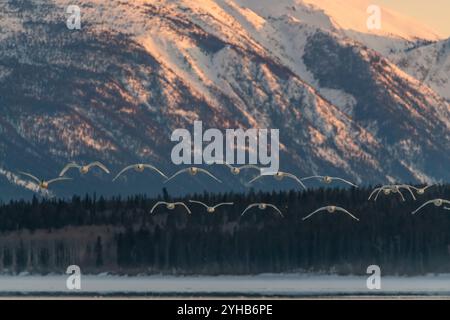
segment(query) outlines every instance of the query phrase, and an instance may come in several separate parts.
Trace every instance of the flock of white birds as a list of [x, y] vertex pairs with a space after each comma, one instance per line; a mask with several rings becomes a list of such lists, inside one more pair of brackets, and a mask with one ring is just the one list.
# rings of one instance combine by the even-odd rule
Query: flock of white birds
[[[91, 169], [96, 167], [108, 174], [112, 172], [100, 162], [96, 161], [86, 165], [82, 165], [72, 162], [66, 165], [62, 170], [57, 178], [49, 180], [40, 179], [29, 173], [20, 171], [19, 174], [26, 176], [35, 182], [41, 190], [48, 190], [51, 184], [64, 181], [72, 180], [72, 178], [66, 177], [65, 174], [72, 169], [77, 169], [82, 176], [89, 173]], [[189, 167], [178, 171], [169, 177], [154, 165], [141, 163], [131, 165], [126, 167], [119, 172], [112, 181], [116, 181], [121, 176], [131, 169], [141, 173], [146, 169], [152, 170], [166, 179], [164, 183], [168, 182], [180, 175], [186, 173], [191, 176], [195, 176], [200, 173], [205, 174], [219, 183], [223, 182], [207, 170], [196, 167]], [[326, 184], [330, 184], [335, 181], [342, 182], [354, 188], [359, 188], [356, 184], [339, 177], [324, 176], [316, 175], [308, 177], [300, 178], [293, 174], [285, 172], [279, 171], [275, 173], [262, 175], [261, 173], [248, 182], [249, 185], [258, 180], [271, 175], [275, 180], [280, 181], [286, 178], [296, 181], [303, 189], [308, 190], [303, 181], [314, 179]], [[380, 186], [373, 190], [368, 199], [376, 201], [380, 194], [388, 195], [395, 194], [400, 195], [402, 201], [407, 201], [401, 190], [405, 190], [409, 192], [413, 200], [417, 200], [414, 191], [419, 195], [423, 195], [427, 190], [436, 185], [431, 185], [419, 188], [414, 186], [402, 184]], [[346, 214], [356, 221], [360, 221], [357, 217], [344, 208], [333, 205], [329, 205], [324, 207], [319, 208], [303, 218], [303, 221], [308, 219], [317, 213], [324, 211], [330, 213], [342, 212]], [[159, 206], [164, 205], [167, 210], [173, 210], [177, 207], [183, 207], [189, 215], [192, 213], [189, 207], [183, 202], [171, 202], [159, 201], [149, 210], [152, 215]], [[261, 210], [273, 209], [274, 212], [282, 217], [284, 217], [280, 209], [274, 205], [269, 203], [252, 203], [242, 212], [241, 216], [254, 208]], [[438, 198], [424, 203], [411, 214], [417, 213], [430, 204], [432, 204], [437, 207], [442, 207], [446, 210], [450, 210], [450, 201]], [[258, 166], [253, 165], [233, 166], [224, 162], [215, 162], [208, 165], [216, 164], [223, 165], [228, 167], [233, 175], [241, 174], [241, 170], [248, 169], [261, 170]], [[189, 200], [190, 203], [197, 204], [205, 207], [208, 213], [215, 213], [218, 208], [222, 206], [230, 206], [235, 204], [231, 202], [221, 203], [211, 206], [199, 201]]]

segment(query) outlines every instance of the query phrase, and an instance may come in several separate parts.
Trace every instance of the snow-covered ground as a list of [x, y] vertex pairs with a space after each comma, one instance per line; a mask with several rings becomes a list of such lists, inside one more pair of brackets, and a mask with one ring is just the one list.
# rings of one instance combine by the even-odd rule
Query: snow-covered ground
[[381, 290], [369, 290], [366, 285], [367, 277], [355, 276], [311, 275], [293, 274], [267, 274], [269, 275], [246, 276], [190, 276], [186, 277], [164, 276], [137, 276], [129, 277], [125, 276], [93, 275], [81, 276], [81, 290], [69, 291], [66, 287], [66, 275], [36, 276], [0, 276], [0, 296], [17, 295], [67, 295], [74, 294], [97, 295], [101, 294], [116, 295], [133, 295], [204, 296], [289, 296], [293, 297], [310, 296], [371, 295], [408, 296], [412, 295], [429, 296], [450, 296], [450, 275], [436, 275], [409, 277], [382, 277]]

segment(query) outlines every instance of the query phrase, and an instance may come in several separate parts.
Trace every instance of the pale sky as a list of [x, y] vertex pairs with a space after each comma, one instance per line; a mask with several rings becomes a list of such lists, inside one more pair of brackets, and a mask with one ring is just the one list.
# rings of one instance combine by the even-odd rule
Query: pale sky
[[446, 37], [450, 37], [450, 0], [372, 0], [372, 4], [378, 4], [394, 10], [405, 15], [418, 19], [423, 23], [427, 25], [437, 32], [440, 35]]

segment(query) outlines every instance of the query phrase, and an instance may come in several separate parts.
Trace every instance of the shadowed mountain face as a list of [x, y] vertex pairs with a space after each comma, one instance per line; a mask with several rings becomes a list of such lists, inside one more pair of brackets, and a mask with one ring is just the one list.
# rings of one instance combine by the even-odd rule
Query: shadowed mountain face
[[[450, 112], [448, 103], [438, 94], [401, 70], [379, 53], [335, 30], [310, 25], [284, 13], [277, 16], [258, 14], [236, 2], [208, 1], [198, 6], [188, 1], [140, 1], [133, 3], [110, 1], [101, 7], [98, 1], [81, 1], [83, 28], [76, 32], [65, 27], [65, 1], [42, 2], [37, 0], [19, 1], [6, 0], [1, 5], [0, 72], [0, 189], [5, 199], [30, 195], [16, 171], [25, 170], [47, 179], [54, 177], [67, 162], [100, 160], [109, 166], [114, 173], [130, 163], [150, 162], [169, 174], [181, 169], [170, 162], [171, 132], [177, 128], [192, 130], [193, 120], [203, 120], [205, 128], [271, 128], [280, 130], [281, 150], [281, 170], [294, 172], [299, 175], [320, 174], [339, 175], [360, 183], [373, 183], [393, 181], [429, 182], [450, 179]], [[112, 178], [97, 171], [80, 179], [78, 172], [70, 172], [75, 181], [55, 187], [55, 193], [62, 195], [92, 191], [107, 194], [116, 193], [157, 192], [162, 188], [161, 178], [150, 173], [140, 175], [132, 172], [111, 185]], [[170, 192], [240, 190], [251, 176], [231, 177], [224, 168], [210, 167], [211, 171], [224, 181], [224, 186], [204, 177], [183, 178], [167, 185]], [[316, 12], [308, 6], [309, 14]]]

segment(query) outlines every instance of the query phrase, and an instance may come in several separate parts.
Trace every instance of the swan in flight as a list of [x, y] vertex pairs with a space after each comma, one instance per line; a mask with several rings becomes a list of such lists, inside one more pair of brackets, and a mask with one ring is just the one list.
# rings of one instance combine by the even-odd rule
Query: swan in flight
[[156, 208], [161, 205], [165, 205], [168, 210], [174, 210], [176, 206], [180, 206], [184, 207], [189, 214], [191, 214], [191, 210], [182, 202], [173, 202], [175, 203], [160, 201], [153, 206], [150, 212], [151, 213], [153, 213]]
[[269, 208], [273, 208], [281, 217], [284, 217], [282, 213], [276, 206], [272, 204], [262, 203], [255, 203], [250, 205], [242, 212], [241, 216], [243, 216], [246, 212], [255, 207], [258, 207], [258, 209], [263, 210], [265, 210]]
[[[436, 199], [428, 201], [419, 207], [419, 208], [412, 212], [412, 214], [415, 214], [421, 210], [421, 209], [430, 204], [434, 204], [436, 207], [440, 207], [444, 205], [445, 204], [450, 206], [450, 202], [449, 200], [439, 199]], [[444, 207], [445, 210], [450, 210], [450, 207]]]
[[220, 203], [214, 206], [209, 206], [204, 203], [199, 201], [189, 200], [190, 203], [194, 203], [199, 204], [205, 207], [208, 213], [214, 213], [218, 207], [226, 205], [234, 205], [234, 203], [232, 202], [228, 202]]
[[60, 173], [58, 177], [63, 177], [67, 171], [74, 168], [78, 169], [81, 174], [83, 175], [87, 174], [90, 170], [91, 168], [96, 167], [100, 168], [102, 170], [108, 174], [110, 174], [110, 171], [101, 163], [97, 161], [91, 163], [87, 165], [80, 165], [74, 162], [67, 164]]
[[326, 211], [330, 213], [334, 213], [338, 211], [344, 212], [345, 213], [357, 221], [361, 221], [360, 220], [348, 211], [345, 209], [340, 207], [334, 206], [327, 206], [318, 209], [302, 219], [304, 221], [308, 219], [314, 215], [315, 214], [322, 211]]
[[376, 194], [374, 201], [377, 201], [378, 197], [381, 192], [386, 195], [394, 194], [398, 194], [397, 193], [401, 196], [402, 200], [402, 201], [406, 201], [405, 197], [401, 191], [401, 189], [405, 189], [408, 190], [414, 200], [416, 200], [416, 198], [413, 192], [412, 191], [410, 186], [406, 185], [386, 185], [377, 188], [373, 190], [368, 199], [369, 200]]
[[156, 172], [160, 175], [166, 179], [168, 179], [168, 178], [164, 173], [154, 166], [149, 164], [144, 164], [140, 163], [142, 164], [136, 164], [128, 166], [118, 173], [116, 177], [113, 179], [113, 183], [116, 180], [123, 174], [127, 171], [133, 169], [137, 172], [141, 173], [147, 168], [152, 170]]
[[208, 162], [208, 164], [217, 164], [224, 165], [229, 168], [231, 173], [234, 175], [238, 175], [240, 174], [242, 170], [247, 169], [257, 169], [255, 170], [261, 171], [261, 167], [260, 169], [258, 166], [250, 164], [239, 166], [233, 166], [223, 161], [215, 161], [211, 162]]
[[432, 185], [426, 186], [422, 188], [418, 188], [413, 186], [408, 186], [411, 188], [415, 190], [418, 195], [424, 195], [427, 190], [432, 187], [437, 186], [434, 184]]
[[[300, 184], [306, 191], [307, 189], [303, 182], [296, 176], [292, 174], [284, 172], [279, 171], [279, 172], [270, 175], [273, 176], [276, 180], [280, 181], [284, 179], [285, 178], [289, 178], [294, 180]], [[251, 184], [257, 180], [267, 175], [260, 175], [256, 177], [249, 181], [249, 184]]]
[[337, 177], [325, 176], [320, 176], [318, 175], [314, 176], [306, 177], [299, 180], [304, 181], [312, 179], [317, 179], [326, 184], [330, 184], [334, 181], [340, 181], [352, 186], [356, 188], [358, 188], [359, 187], [355, 184], [349, 181], [342, 178]]
[[209, 172], [207, 170], [195, 167], [188, 167], [190, 168], [186, 168], [179, 171], [166, 180], [164, 183], [166, 183], [168, 182], [177, 176], [183, 173], [188, 173], [192, 176], [194, 176], [198, 174], [198, 173], [202, 173], [206, 174], [215, 180], [220, 183], [222, 183], [222, 181], [217, 178]]
[[63, 181], [72, 180], [71, 178], [63, 177], [59, 177], [48, 181], [40, 179], [31, 174], [24, 172], [19, 172], [19, 174], [26, 176], [30, 178], [38, 184], [39, 188], [43, 189], [44, 190], [48, 190], [50, 185], [51, 184], [56, 182]]

